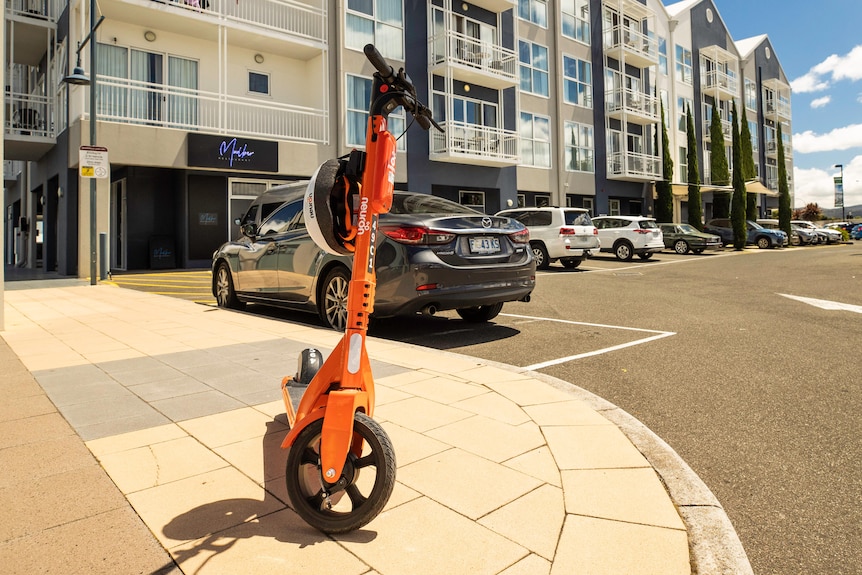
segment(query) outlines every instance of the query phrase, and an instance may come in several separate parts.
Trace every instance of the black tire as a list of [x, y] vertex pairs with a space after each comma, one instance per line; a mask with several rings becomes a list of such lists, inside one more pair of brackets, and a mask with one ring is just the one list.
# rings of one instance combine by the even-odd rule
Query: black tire
[[630, 261], [633, 256], [633, 246], [628, 242], [623, 240], [618, 242], [614, 247], [614, 253], [617, 259], [623, 261]]
[[649, 252], [645, 253], [641, 253], [637, 254], [640, 259], [643, 260], [648, 260], [653, 256], [653, 252]]
[[222, 261], [216, 269], [214, 280], [214, 293], [218, 306], [229, 309], [235, 309], [239, 310], [245, 308], [245, 303], [239, 300], [233, 285], [231, 272], [227, 263]]
[[766, 249], [772, 247], [771, 241], [765, 236], [760, 236], [754, 241], [759, 249]]
[[[294, 511], [311, 526], [325, 533], [337, 534], [352, 531], [366, 525], [380, 513], [388, 501], [395, 483], [396, 465], [394, 450], [390, 440], [380, 425], [365, 414], [358, 412], [354, 416], [354, 442], [359, 437], [363, 442], [362, 456], [357, 458], [353, 453], [349, 453], [341, 479], [346, 480], [345, 487], [329, 494], [330, 508], [321, 509], [324, 505], [320, 464], [320, 442], [323, 424], [323, 419], [316, 420], [301, 431], [289, 451], [286, 464], [286, 481], [287, 493]], [[360, 476], [360, 471], [372, 467], [375, 474], [372, 482], [356, 483]]]
[[673, 246], [674, 251], [678, 254], [682, 255], [687, 254], [690, 248], [688, 243], [684, 240], [677, 240]]
[[347, 303], [350, 280], [350, 273], [346, 268], [338, 266], [328, 272], [321, 287], [317, 304], [319, 317], [329, 327], [337, 331], [345, 331], [347, 316]]
[[500, 302], [495, 304], [465, 308], [460, 308], [456, 310], [459, 316], [465, 321], [473, 323], [481, 323], [489, 321], [497, 316], [502, 309], [504, 303]]
[[560, 260], [560, 261], [564, 268], [570, 269], [574, 269], [580, 266], [583, 260], [579, 258], [564, 258]]
[[536, 269], [544, 270], [549, 268], [550, 264], [550, 259], [547, 250], [541, 242], [531, 242], [531, 248], [536, 265]]

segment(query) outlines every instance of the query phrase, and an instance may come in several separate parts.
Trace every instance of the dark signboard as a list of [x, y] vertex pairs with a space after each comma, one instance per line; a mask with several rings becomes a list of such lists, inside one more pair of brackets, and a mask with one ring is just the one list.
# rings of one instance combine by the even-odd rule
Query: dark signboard
[[278, 142], [255, 140], [227, 135], [221, 136], [189, 133], [187, 141], [188, 149], [188, 166], [193, 167], [218, 168], [268, 172], [278, 172]]

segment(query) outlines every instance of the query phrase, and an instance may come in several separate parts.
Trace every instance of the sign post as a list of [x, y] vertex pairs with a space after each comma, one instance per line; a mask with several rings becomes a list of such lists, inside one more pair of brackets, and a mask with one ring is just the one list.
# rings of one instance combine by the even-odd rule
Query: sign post
[[96, 187], [97, 179], [104, 179], [109, 177], [110, 169], [108, 158], [108, 151], [106, 147], [92, 146], [80, 146], [79, 151], [79, 168], [81, 177], [90, 180], [90, 284], [96, 285], [97, 253], [97, 211], [96, 206], [97, 198]]

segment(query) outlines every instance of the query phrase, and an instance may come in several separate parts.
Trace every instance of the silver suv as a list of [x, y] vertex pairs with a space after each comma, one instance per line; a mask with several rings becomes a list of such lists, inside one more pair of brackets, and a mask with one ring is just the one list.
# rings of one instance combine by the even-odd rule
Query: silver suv
[[527, 227], [530, 233], [530, 242], [537, 269], [547, 269], [553, 261], [559, 260], [564, 267], [572, 269], [577, 267], [591, 254], [591, 250], [597, 250], [601, 247], [597, 229], [593, 226], [589, 213], [586, 209], [565, 207], [535, 207], [533, 208], [515, 208], [502, 211], [495, 215], [508, 217], [517, 220]]

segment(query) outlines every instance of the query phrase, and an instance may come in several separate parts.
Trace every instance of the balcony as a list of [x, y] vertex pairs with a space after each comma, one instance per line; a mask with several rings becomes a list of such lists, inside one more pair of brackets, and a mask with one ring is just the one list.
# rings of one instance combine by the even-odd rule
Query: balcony
[[608, 172], [607, 177], [610, 179], [622, 180], [651, 181], [661, 178], [661, 158], [656, 156], [641, 153], [627, 152], [619, 152], [608, 156], [607, 168]]
[[762, 84], [763, 90], [764, 111], [767, 118], [775, 120], [787, 120], [791, 119], [791, 110], [790, 97], [791, 93], [789, 85], [777, 79], [773, 79], [763, 80]]
[[731, 73], [726, 72], [719, 70], [708, 70], [702, 76], [702, 90], [710, 95], [714, 95], [721, 100], [731, 100], [738, 96], [739, 88], [739, 82], [737, 77]]
[[97, 83], [99, 91], [99, 108], [97, 112], [99, 121], [161, 127], [215, 134], [230, 133], [236, 135], [321, 144], [328, 144], [328, 111], [257, 99], [206, 92], [109, 77], [99, 77]]
[[58, 108], [52, 99], [44, 96], [11, 92], [6, 92], [5, 99], [4, 151], [6, 159], [36, 161], [46, 153], [56, 144], [56, 128], [58, 123], [55, 115]]
[[768, 118], [777, 119], [791, 119], [791, 109], [789, 101], [777, 100], [778, 99], [765, 100], [765, 113]]
[[516, 166], [519, 161], [519, 141], [517, 132], [461, 122], [446, 121], [440, 124], [444, 131], [430, 130], [430, 159], [438, 161], [496, 167]]
[[644, 125], [656, 123], [660, 121], [657, 98], [652, 95], [630, 89], [620, 89], [608, 90], [605, 95], [607, 116], [636, 124]]
[[703, 91], [721, 100], [731, 100], [739, 96], [738, 56], [717, 45], [700, 48], [701, 82], [701, 87]]
[[302, 60], [307, 60], [320, 54], [327, 47], [327, 11], [324, 5], [318, 6], [292, 0], [101, 0], [100, 6], [105, 17], [112, 20], [133, 23], [142, 27], [173, 32], [178, 34], [217, 41], [219, 26], [230, 26], [228, 37], [230, 44], [283, 55]]
[[429, 71], [442, 75], [450, 71], [453, 78], [467, 83], [473, 83], [499, 90], [519, 85], [518, 68], [518, 57], [514, 50], [491, 44], [460, 33], [450, 31], [446, 33], [441, 33], [429, 39]]
[[[732, 143], [732, 122], [725, 120], [720, 120], [721, 127], [721, 131], [726, 144]], [[711, 121], [704, 120], [703, 131], [703, 137], [705, 141], [711, 141]]]
[[516, 9], [518, 4], [516, 0], [472, 0], [470, 4], [498, 14], [514, 8]]
[[604, 51], [606, 55], [636, 68], [645, 68], [658, 64], [658, 39], [628, 27], [616, 26], [604, 33]]

